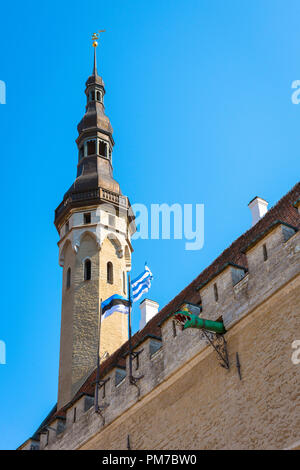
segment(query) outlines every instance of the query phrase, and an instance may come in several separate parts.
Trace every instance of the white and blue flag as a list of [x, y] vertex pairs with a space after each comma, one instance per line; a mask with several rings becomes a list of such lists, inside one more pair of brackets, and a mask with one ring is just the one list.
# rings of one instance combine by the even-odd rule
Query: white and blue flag
[[148, 266], [146, 264], [145, 267], [144, 272], [139, 275], [135, 280], [131, 281], [131, 298], [132, 302], [136, 302], [140, 297], [150, 289], [153, 276]]
[[129, 300], [119, 295], [115, 294], [103, 301], [101, 304], [102, 319], [104, 319], [116, 312], [127, 314], [129, 313]]

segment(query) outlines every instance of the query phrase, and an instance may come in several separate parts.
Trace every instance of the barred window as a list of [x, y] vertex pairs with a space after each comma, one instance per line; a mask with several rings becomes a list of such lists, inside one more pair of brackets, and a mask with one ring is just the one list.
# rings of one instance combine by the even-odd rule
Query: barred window
[[217, 284], [214, 284], [214, 293], [215, 301], [217, 302], [219, 298], [218, 293], [218, 291]]

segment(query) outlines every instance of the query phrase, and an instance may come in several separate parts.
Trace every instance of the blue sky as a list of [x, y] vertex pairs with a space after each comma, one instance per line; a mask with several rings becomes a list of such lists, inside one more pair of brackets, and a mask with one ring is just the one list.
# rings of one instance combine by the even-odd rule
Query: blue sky
[[[300, 78], [300, 57], [299, 2], [290, 0], [170, 0], [59, 1], [1, 2], [1, 20], [0, 79], [5, 81], [7, 88], [7, 105], [0, 105], [2, 229], [0, 233], [2, 250], [0, 339], [7, 344], [7, 364], [0, 367], [0, 449], [15, 448], [33, 433], [56, 401], [58, 369], [61, 290], [61, 269], [58, 265], [57, 233], [53, 224], [54, 210], [75, 177], [77, 124], [83, 115], [85, 103], [84, 84], [92, 69], [91, 33], [105, 27], [99, 55], [99, 70], [106, 83], [106, 110], [114, 129], [114, 174], [132, 203], [203, 203], [205, 207], [205, 244], [201, 251], [185, 251], [185, 240], [137, 240], [134, 244], [132, 276], [136, 277], [147, 260], [155, 277], [149, 296], [163, 306], [202, 271], [218, 254], [252, 224], [247, 204], [256, 195], [263, 197], [272, 205], [296, 183], [299, 177], [300, 107], [291, 103], [292, 82]], [[138, 324], [138, 309], [135, 309], [134, 327]]]

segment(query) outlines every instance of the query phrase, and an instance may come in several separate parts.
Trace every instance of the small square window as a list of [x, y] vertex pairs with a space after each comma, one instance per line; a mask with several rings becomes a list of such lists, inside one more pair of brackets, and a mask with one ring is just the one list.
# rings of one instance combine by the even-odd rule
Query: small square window
[[84, 213], [84, 224], [90, 224], [91, 222], [91, 213]]

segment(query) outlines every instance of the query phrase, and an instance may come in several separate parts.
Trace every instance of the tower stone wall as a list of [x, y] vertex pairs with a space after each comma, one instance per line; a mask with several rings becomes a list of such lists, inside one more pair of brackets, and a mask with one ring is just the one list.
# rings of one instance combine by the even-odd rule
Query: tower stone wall
[[[87, 100], [86, 111], [77, 128], [79, 134], [77, 139], [78, 153], [77, 175], [74, 182], [65, 194], [61, 203], [55, 211], [55, 224], [59, 234], [59, 263], [63, 268], [60, 356], [58, 398], [58, 408], [62, 407], [68, 403], [97, 364], [98, 353], [101, 357], [110, 355], [128, 339], [128, 316], [116, 312], [100, 323], [100, 302], [115, 294], [127, 296], [127, 273], [131, 268], [131, 237], [135, 230], [134, 217], [128, 198], [122, 194], [119, 184], [113, 177], [112, 154], [114, 143], [112, 135], [113, 130], [105, 111], [103, 98], [105, 93], [104, 82], [97, 72], [95, 48], [93, 74], [87, 79], [85, 92]], [[108, 262], [112, 276], [108, 277]]]
[[[100, 357], [110, 355], [128, 339], [128, 317], [120, 313], [115, 313], [101, 322], [101, 334], [99, 343], [100, 317], [100, 302], [117, 293], [125, 298], [128, 294], [127, 287], [127, 273], [131, 266], [131, 252], [129, 240], [131, 228], [126, 226], [126, 213], [112, 210], [112, 214], [108, 214], [109, 205], [105, 204], [102, 209], [101, 205], [90, 210], [92, 224], [88, 225], [83, 223], [83, 216], [88, 211], [73, 212], [68, 221], [68, 232], [61, 228], [60, 255], [60, 263], [63, 267], [60, 361], [58, 401], [58, 407], [64, 406], [76, 392], [96, 365], [99, 345], [100, 345]], [[91, 279], [85, 280], [84, 266], [87, 259], [91, 261]], [[107, 264], [111, 262], [113, 278], [110, 283], [107, 278]], [[108, 227], [109, 215], [113, 216], [114, 227]], [[71, 269], [70, 286], [67, 285], [67, 272]]]

